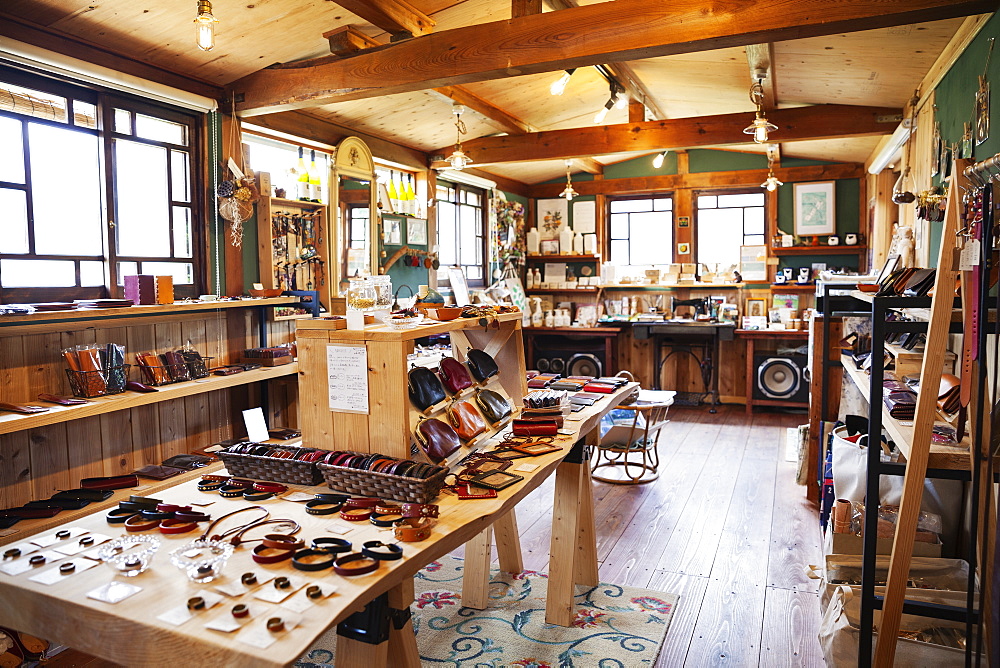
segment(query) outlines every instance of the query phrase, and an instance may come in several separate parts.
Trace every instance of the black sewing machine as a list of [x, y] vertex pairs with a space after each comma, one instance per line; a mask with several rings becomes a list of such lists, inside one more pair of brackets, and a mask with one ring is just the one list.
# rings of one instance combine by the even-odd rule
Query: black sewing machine
[[678, 318], [682, 317], [678, 310], [679, 307], [687, 307], [693, 309], [692, 319], [696, 319], [700, 316], [709, 316], [709, 298], [679, 299], [675, 297], [671, 297], [671, 309], [674, 318]]

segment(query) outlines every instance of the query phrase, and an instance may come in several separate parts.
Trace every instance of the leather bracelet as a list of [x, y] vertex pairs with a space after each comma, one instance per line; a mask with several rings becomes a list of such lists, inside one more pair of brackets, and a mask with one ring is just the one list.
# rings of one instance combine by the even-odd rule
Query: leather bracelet
[[276, 495], [272, 492], [264, 492], [245, 490], [242, 495], [245, 500], [256, 502], [271, 499]]
[[211, 520], [210, 516], [204, 513], [195, 511], [185, 512], [179, 511], [174, 514], [174, 519], [190, 522], [198, 522], [207, 521]]
[[352, 548], [351, 542], [343, 538], [331, 537], [322, 537], [311, 540], [311, 549], [322, 550], [335, 554], [349, 552]]
[[294, 550], [265, 547], [264, 545], [256, 545], [252, 554], [252, 558], [254, 562], [262, 564], [274, 564], [291, 558], [294, 553]]
[[224, 482], [228, 481], [232, 477], [228, 476], [210, 474], [206, 474], [199, 480], [207, 482]]
[[402, 505], [402, 512], [403, 518], [416, 518], [420, 517], [437, 518], [439, 515], [439, 506], [432, 504], [419, 504], [407, 503]]
[[242, 486], [233, 485], [228, 482], [218, 489], [220, 496], [227, 498], [236, 498], [244, 495], [246, 488]]
[[344, 507], [343, 503], [319, 499], [313, 499], [306, 502], [305, 509], [308, 514], [315, 515], [326, 515], [335, 513], [339, 511]]
[[[333, 565], [335, 558], [334, 554], [321, 549], [315, 549], [309, 548], [296, 551], [292, 558], [292, 564], [295, 569], [306, 571], [317, 571], [329, 568]], [[311, 560], [316, 557], [320, 559]]]
[[255, 482], [252, 480], [237, 478], [230, 478], [227, 483], [232, 486], [236, 486], [246, 488], [251, 488]]
[[276, 633], [284, 630], [285, 626], [284, 621], [279, 617], [273, 617], [268, 619], [266, 623], [266, 627], [268, 631]]
[[157, 528], [159, 524], [159, 520], [149, 520], [144, 518], [140, 515], [136, 514], [128, 518], [123, 525], [127, 532], [136, 532], [145, 531]]
[[269, 482], [262, 482], [258, 481], [253, 483], [252, 489], [258, 492], [269, 492], [273, 494], [280, 494], [285, 492], [289, 489], [287, 486], [279, 483]]
[[351, 497], [344, 502], [344, 509], [363, 508], [373, 509], [381, 503], [380, 499], [372, 497]]
[[167, 513], [186, 512], [191, 512], [191, 506], [181, 506], [174, 504], [165, 503], [161, 503], [156, 506], [156, 511], [161, 512]]
[[[399, 560], [403, 555], [402, 547], [396, 544], [387, 544], [380, 541], [369, 541], [362, 544], [362, 554], [370, 558], [380, 560]], [[376, 548], [384, 548], [384, 552]]]
[[128, 502], [132, 503], [141, 504], [149, 507], [154, 508], [164, 501], [150, 497], [146, 497], [135, 495], [131, 495]]
[[123, 524], [131, 517], [138, 514], [134, 511], [121, 509], [113, 509], [106, 514], [106, 519], [109, 524]]
[[262, 540], [262, 546], [268, 548], [289, 550], [294, 551], [304, 548], [304, 543], [301, 539], [297, 539], [290, 535], [284, 534], [266, 534]]
[[210, 481], [208, 482], [202, 482], [198, 484], [197, 489], [200, 491], [210, 492], [211, 491], [216, 491], [222, 488], [226, 483], [223, 481]]
[[188, 522], [176, 519], [164, 519], [159, 524], [159, 529], [162, 534], [177, 534], [186, 533], [197, 528], [197, 522]]
[[367, 520], [372, 516], [373, 512], [371, 508], [346, 508], [340, 511], [340, 517], [345, 520], [354, 522]]
[[384, 513], [375, 513], [370, 516], [370, 521], [372, 525], [380, 527], [392, 527], [397, 521], [401, 519], [401, 513], [398, 509], [397, 511]]
[[402, 506], [394, 503], [382, 502], [376, 506], [375, 511], [378, 514], [402, 514]]
[[163, 512], [156, 510], [144, 510], [140, 513], [144, 519], [161, 521], [162, 520], [173, 519], [175, 514], [174, 512]]
[[155, 505], [152, 505], [127, 501], [122, 501], [118, 503], [121, 510], [128, 510], [134, 513], [140, 513], [144, 510], [151, 510], [155, 509]]
[[[373, 572], [379, 568], [381, 563], [378, 559], [373, 559], [361, 553], [353, 553], [337, 558], [334, 563], [334, 570], [338, 575], [347, 576], [361, 575]], [[357, 565], [351, 565], [357, 563]]]
[[430, 519], [424, 518], [405, 518], [397, 522], [394, 531], [395, 539], [402, 542], [418, 542], [426, 539], [430, 536], [433, 523]]
[[314, 497], [315, 500], [320, 500], [332, 503], [343, 503], [349, 499], [349, 495], [337, 493], [317, 493]]
[[231, 613], [233, 617], [238, 618], [244, 618], [249, 616], [249, 610], [247, 604], [237, 604], [232, 608]]

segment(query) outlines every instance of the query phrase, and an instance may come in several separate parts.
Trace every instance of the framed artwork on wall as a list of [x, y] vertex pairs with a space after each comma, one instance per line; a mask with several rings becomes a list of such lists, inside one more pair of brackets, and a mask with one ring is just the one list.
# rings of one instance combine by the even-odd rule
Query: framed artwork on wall
[[407, 244], [414, 245], [427, 245], [427, 220], [409, 219], [407, 222]]
[[795, 234], [801, 237], [836, 234], [834, 182], [816, 182], [812, 183], [793, 183], [794, 201], [794, 216]]

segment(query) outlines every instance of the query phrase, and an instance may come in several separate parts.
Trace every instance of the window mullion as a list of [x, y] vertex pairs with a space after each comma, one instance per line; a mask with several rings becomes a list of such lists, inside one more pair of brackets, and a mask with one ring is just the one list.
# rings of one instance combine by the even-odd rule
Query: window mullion
[[30, 162], [28, 131], [28, 123], [21, 119], [21, 133], [23, 166], [25, 179], [24, 186], [26, 193], [26, 212], [28, 227], [27, 231], [28, 235], [28, 251], [27, 256], [33, 256], [35, 253], [35, 241], [34, 218], [32, 178]]
[[99, 99], [98, 104], [103, 121], [102, 144], [100, 163], [104, 178], [104, 187], [102, 191], [102, 216], [104, 223], [104, 245], [107, 258], [105, 272], [107, 293], [109, 297], [118, 297], [119, 277], [116, 228], [117, 214], [116, 194], [114, 172], [114, 143], [112, 130], [114, 126], [113, 106], [103, 94]]

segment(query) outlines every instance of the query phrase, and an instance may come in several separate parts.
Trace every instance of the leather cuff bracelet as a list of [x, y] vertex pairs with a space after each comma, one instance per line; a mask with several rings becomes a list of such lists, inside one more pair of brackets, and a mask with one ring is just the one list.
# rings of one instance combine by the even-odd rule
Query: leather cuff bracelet
[[225, 498], [234, 498], [243, 496], [247, 487], [240, 485], [235, 485], [231, 483], [226, 483], [218, 489], [220, 495]]
[[183, 512], [177, 511], [174, 516], [174, 519], [189, 522], [201, 522], [210, 520], [210, 516], [204, 513], [195, 511], [187, 512]]
[[245, 500], [256, 502], [271, 499], [276, 495], [272, 492], [260, 492], [249, 490], [244, 490], [243, 497]]
[[128, 502], [144, 505], [153, 508], [164, 502], [162, 500], [150, 497], [146, 497], [135, 495], [131, 495]]
[[258, 482], [253, 482], [252, 489], [258, 492], [269, 492], [273, 494], [280, 494], [285, 492], [289, 489], [287, 486], [279, 483], [269, 482]]
[[399, 515], [402, 514], [402, 505], [385, 502], [382, 502], [376, 506], [375, 511], [378, 514], [395, 514]]
[[164, 519], [159, 524], [159, 529], [162, 534], [177, 534], [186, 533], [197, 528], [197, 523], [193, 522], [186, 522], [182, 520], [174, 519]]
[[340, 510], [343, 506], [342, 502], [319, 499], [313, 499], [305, 503], [305, 509], [308, 514], [315, 515], [326, 515], [335, 513]]
[[157, 528], [159, 524], [159, 520], [151, 520], [143, 518], [141, 515], [134, 515], [125, 521], [124, 526], [127, 532], [138, 532], [145, 531]]
[[394, 531], [395, 538], [399, 541], [406, 542], [418, 542], [427, 539], [430, 535], [433, 522], [425, 518], [407, 518], [397, 522]]
[[400, 511], [395, 511], [395, 512], [379, 514], [371, 514], [370, 521], [374, 526], [383, 527], [392, 527], [401, 517]]
[[367, 520], [372, 516], [373, 512], [371, 508], [345, 508], [340, 513], [340, 517], [345, 520], [354, 522]]
[[352, 543], [346, 539], [334, 537], [321, 537], [312, 540], [311, 545], [313, 549], [326, 551], [335, 554], [349, 552], [352, 548]]
[[386, 544], [380, 541], [368, 541], [363, 544], [362, 554], [370, 558], [380, 560], [399, 560], [403, 555], [403, 551], [401, 546], [394, 544]]
[[123, 510], [129, 510], [135, 513], [139, 513], [145, 510], [155, 510], [155, 504], [149, 505], [151, 504], [138, 503], [130, 501], [121, 501], [119, 504], [119, 508]]
[[294, 551], [304, 548], [304, 543], [301, 539], [297, 539], [290, 535], [286, 534], [266, 534], [262, 540], [262, 546], [268, 548], [290, 550]]
[[359, 508], [364, 508], [373, 509], [381, 503], [381, 499], [370, 497], [354, 497], [347, 499], [344, 503], [344, 509]]
[[329, 568], [333, 565], [335, 557], [334, 554], [320, 549], [310, 549], [302, 549], [294, 553], [292, 560], [293, 567], [299, 570], [308, 571], [317, 571]]
[[264, 564], [274, 564], [291, 558], [294, 553], [293, 550], [286, 549], [270, 548], [263, 545], [259, 545], [254, 548], [252, 555], [253, 562]]
[[404, 518], [413, 518], [422, 517], [437, 518], [439, 515], [439, 509], [437, 505], [431, 504], [421, 504], [407, 503], [402, 505], [402, 514]]
[[174, 512], [163, 512], [156, 510], [144, 510], [140, 513], [144, 519], [151, 520], [157, 520], [157, 521], [170, 519], [174, 519]]
[[373, 572], [379, 568], [381, 562], [377, 559], [373, 559], [361, 553], [354, 553], [337, 558], [334, 563], [334, 570], [338, 575], [347, 576], [361, 575]]
[[314, 498], [320, 500], [332, 503], [343, 503], [349, 499], [349, 495], [341, 494], [321, 493], [317, 493]]
[[131, 517], [137, 514], [135, 511], [122, 509], [114, 509], [108, 512], [106, 516], [106, 519], [109, 524], [123, 524]]

